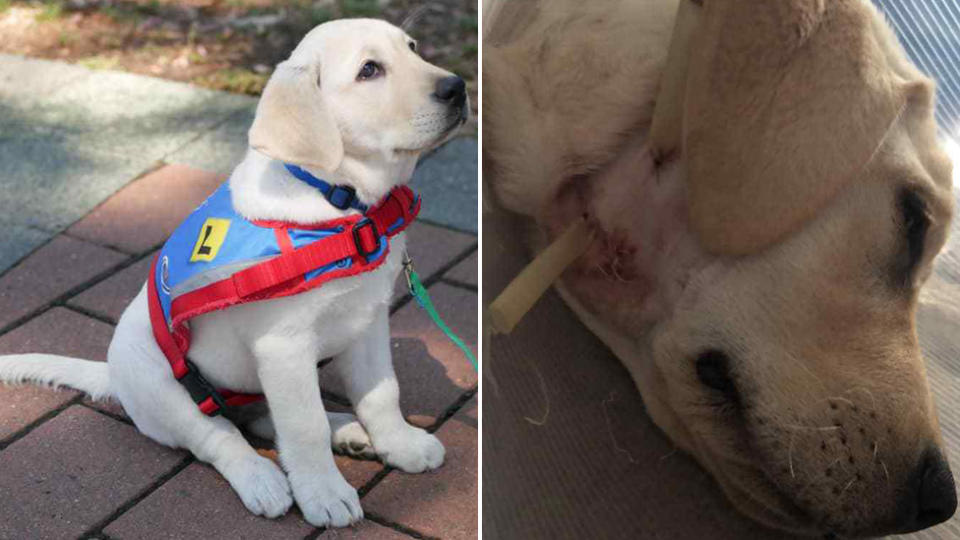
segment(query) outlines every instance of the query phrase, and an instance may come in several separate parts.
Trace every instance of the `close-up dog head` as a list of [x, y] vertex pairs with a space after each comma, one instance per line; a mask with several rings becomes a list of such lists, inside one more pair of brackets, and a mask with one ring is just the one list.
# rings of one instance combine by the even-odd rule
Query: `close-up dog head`
[[369, 19], [345, 19], [322, 24], [306, 35], [287, 60], [279, 64], [264, 90], [249, 137], [251, 146], [276, 159], [311, 167], [330, 173], [336, 171], [345, 157], [388, 161], [406, 160], [449, 139], [468, 118], [469, 110], [465, 82], [459, 77], [427, 62], [417, 54], [417, 42], [401, 29], [384, 21]]
[[713, 472], [737, 506], [763, 520], [791, 528], [863, 534], [916, 530], [941, 522], [953, 514], [957, 496], [944, 453], [916, 334], [915, 313], [919, 291], [945, 238], [952, 211], [951, 162], [937, 145], [932, 84], [907, 62], [892, 33], [869, 4], [857, 2], [788, 2], [762, 9], [739, 2], [708, 2], [688, 73], [684, 139], [690, 224], [709, 261], [693, 274], [670, 319], [657, 330], [652, 354], [668, 386], [664, 397], [683, 428], [674, 433]]
[[[594, 230], [593, 246], [565, 274], [560, 289], [589, 325], [624, 361], [639, 386], [648, 413], [670, 438], [709, 471], [738, 510], [768, 525], [800, 534], [872, 535], [921, 530], [950, 518], [956, 509], [956, 495], [917, 337], [916, 316], [919, 293], [946, 238], [953, 210], [952, 165], [937, 139], [934, 84], [910, 63], [884, 18], [869, 2], [860, 0], [763, 2], [705, 0], [690, 40], [677, 115], [677, 148], [660, 148], [648, 139], [651, 96], [637, 96], [640, 120], [604, 162], [588, 162], [598, 156], [593, 139], [557, 144], [568, 157], [567, 173], [539, 203], [518, 202], [520, 166], [505, 151], [505, 111], [517, 115], [497, 88], [518, 88], [516, 72], [531, 38], [521, 37], [483, 67], [492, 84], [485, 158], [496, 172], [492, 183], [504, 205], [536, 217], [547, 240], [555, 237], [580, 216], [586, 215]], [[540, 65], [591, 42], [571, 27], [572, 45], [538, 48]], [[597, 80], [579, 92], [603, 98], [624, 81]], [[554, 108], [559, 112], [569, 105], [560, 94]], [[563, 117], [543, 114], [545, 124]]]

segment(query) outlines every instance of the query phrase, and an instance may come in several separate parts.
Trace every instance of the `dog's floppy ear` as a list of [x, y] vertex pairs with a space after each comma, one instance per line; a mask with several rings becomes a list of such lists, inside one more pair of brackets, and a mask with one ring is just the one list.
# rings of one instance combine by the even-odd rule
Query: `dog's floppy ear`
[[343, 157], [343, 144], [338, 126], [324, 101], [319, 88], [318, 68], [292, 64], [287, 61], [278, 65], [263, 91], [249, 135], [249, 145], [275, 159], [298, 165], [315, 167], [325, 171], [332, 171], [338, 168]]
[[872, 8], [859, 0], [712, 0], [705, 1], [699, 30], [692, 48], [684, 109], [684, 155], [688, 165], [690, 221], [706, 249], [721, 254], [748, 254], [769, 246], [804, 224], [870, 161], [906, 100], [905, 84], [896, 78], [872, 32]]

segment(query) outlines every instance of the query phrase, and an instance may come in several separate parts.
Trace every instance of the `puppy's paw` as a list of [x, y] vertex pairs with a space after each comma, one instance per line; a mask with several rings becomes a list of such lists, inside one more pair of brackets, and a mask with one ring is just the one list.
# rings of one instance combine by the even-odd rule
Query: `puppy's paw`
[[313, 525], [319, 527], [331, 526], [336, 527], [344, 527], [362, 520], [363, 512], [356, 490], [345, 481], [341, 475], [337, 474], [316, 475], [303, 482], [292, 480], [294, 496], [306, 520]]
[[284, 515], [292, 505], [293, 501], [290, 485], [285, 474], [272, 460], [259, 456], [252, 456], [234, 462], [222, 472], [249, 511], [257, 515], [274, 518]]
[[442, 444], [436, 437], [422, 429], [407, 425], [406, 428], [396, 434], [378, 442], [377, 451], [380, 457], [385, 463], [408, 473], [418, 473], [438, 468], [444, 462], [445, 450]]
[[338, 453], [362, 459], [376, 459], [377, 455], [367, 433], [357, 419], [337, 427], [333, 432], [331, 438], [333, 450]]

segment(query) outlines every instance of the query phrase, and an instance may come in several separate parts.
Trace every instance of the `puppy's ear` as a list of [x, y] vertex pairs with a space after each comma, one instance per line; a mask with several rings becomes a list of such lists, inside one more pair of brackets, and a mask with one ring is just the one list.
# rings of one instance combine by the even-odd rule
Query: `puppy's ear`
[[905, 103], [906, 88], [889, 66], [872, 28], [876, 14], [867, 2], [848, 0], [716, 0], [704, 2], [700, 29], [692, 47], [684, 110], [684, 154], [688, 165], [690, 220], [706, 249], [722, 254], [745, 254], [764, 249], [803, 225], [869, 162]]
[[263, 91], [249, 135], [250, 146], [273, 158], [298, 165], [315, 167], [325, 171], [332, 171], [338, 168], [344, 153], [340, 131], [322, 96], [319, 86], [318, 68], [290, 64], [288, 60], [278, 65]]

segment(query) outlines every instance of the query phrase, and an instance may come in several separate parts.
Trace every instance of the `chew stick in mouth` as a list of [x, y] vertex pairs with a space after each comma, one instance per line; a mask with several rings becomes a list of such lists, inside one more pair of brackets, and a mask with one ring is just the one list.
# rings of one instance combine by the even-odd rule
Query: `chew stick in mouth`
[[544, 250], [527, 266], [520, 273], [489, 306], [488, 312], [491, 328], [498, 333], [509, 333], [551, 285], [569, 265], [586, 251], [593, 237], [593, 231], [584, 218], [576, 220], [569, 228]]

